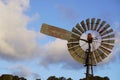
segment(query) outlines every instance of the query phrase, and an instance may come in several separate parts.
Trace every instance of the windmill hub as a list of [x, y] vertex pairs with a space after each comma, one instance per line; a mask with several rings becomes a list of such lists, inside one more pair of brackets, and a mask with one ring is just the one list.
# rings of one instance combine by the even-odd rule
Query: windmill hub
[[[97, 32], [93, 30], [88, 30], [90, 31], [86, 31], [86, 32], [82, 34], [80, 38], [85, 40], [89, 41], [89, 42], [91, 46], [91, 51], [96, 51], [94, 50], [98, 49], [101, 44], [101, 39], [102, 41], [100, 34]], [[86, 51], [88, 48], [88, 44], [85, 42], [81, 40], [79, 40], [79, 44], [84, 51]], [[95, 44], [95, 48], [94, 46]]]
[[88, 33], [87, 38], [88, 43], [92, 43], [93, 39], [92, 34], [90, 33]]

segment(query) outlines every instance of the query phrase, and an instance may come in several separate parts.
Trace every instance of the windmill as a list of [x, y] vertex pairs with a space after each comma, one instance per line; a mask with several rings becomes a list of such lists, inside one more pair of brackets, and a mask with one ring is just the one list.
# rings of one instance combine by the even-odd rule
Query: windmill
[[[72, 31], [70, 31], [53, 26], [43, 23], [40, 32], [47, 35], [62, 39], [68, 41], [67, 46], [68, 46], [68, 50], [73, 58], [80, 63], [82, 63], [86, 68], [86, 80], [89, 80], [89, 77], [92, 76], [93, 76], [93, 66], [94, 66], [98, 63], [102, 62], [111, 52], [113, 47], [114, 47], [114, 40], [115, 34], [114, 36], [113, 29], [109, 27], [111, 26], [105, 22], [107, 21], [101, 21], [101, 19], [97, 19], [93, 18], [91, 19], [89, 18], [84, 21], [83, 19], [80, 23], [77, 23], [75, 27], [73, 27]], [[91, 74], [90, 72], [91, 70]]]

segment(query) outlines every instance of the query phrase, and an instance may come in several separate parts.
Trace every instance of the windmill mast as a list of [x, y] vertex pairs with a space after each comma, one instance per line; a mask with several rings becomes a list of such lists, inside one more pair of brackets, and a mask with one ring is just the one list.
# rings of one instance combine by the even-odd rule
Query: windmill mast
[[[92, 70], [92, 61], [90, 61], [91, 60], [90, 54], [91, 54], [91, 44], [93, 39], [91, 33], [88, 34], [88, 36], [87, 36], [87, 41], [88, 41], [88, 49], [86, 50], [86, 61], [85, 61], [85, 66], [86, 66], [86, 80], [89, 80], [90, 72], [89, 71], [90, 71], [90, 65]], [[91, 70], [92, 72], [94, 72]], [[93, 73], [92, 74], [93, 75]], [[91, 63], [90, 62], [91, 62]]]

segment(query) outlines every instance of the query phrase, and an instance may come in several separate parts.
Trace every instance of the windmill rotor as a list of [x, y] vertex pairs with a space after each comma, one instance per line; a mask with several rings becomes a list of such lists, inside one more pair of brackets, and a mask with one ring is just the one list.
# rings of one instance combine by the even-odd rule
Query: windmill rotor
[[[101, 38], [98, 43], [100, 44], [97, 49], [93, 48], [94, 49], [96, 49], [92, 51], [92, 58], [93, 58], [92, 62], [93, 60], [92, 64], [95, 65], [100, 62], [102, 62], [102, 60], [106, 58], [111, 52], [111, 51], [114, 46], [114, 38], [115, 36], [113, 32], [113, 29], [111, 29], [109, 24], [106, 24], [106, 21], [101, 21], [101, 19], [94, 19], [96, 18], [88, 19], [90, 18], [86, 19], [86, 24], [85, 21], [81, 21], [79, 25], [78, 23], [74, 28], [73, 26], [71, 37], [69, 41], [68, 42], [68, 50], [69, 50], [71, 55], [74, 57], [74, 55], [76, 56], [80, 54], [84, 55], [85, 53], [84, 49], [80, 48], [83, 46], [79, 45], [81, 44], [80, 41], [80, 40], [84, 41], [81, 38], [82, 34], [87, 33], [87, 31], [90, 31], [92, 33], [94, 30], [98, 35], [99, 33], [99, 36], [95, 36], [96, 38], [99, 37]], [[83, 60], [81, 59], [85, 59], [85, 55], [84, 57], [78, 56], [78, 58], [73, 58], [79, 62], [84, 64]], [[94, 45], [95, 42], [94, 39], [91, 46], [95, 47], [97, 45]], [[79, 44], [77, 43], [77, 44], [73, 42], [80, 42], [79, 43]], [[76, 51], [80, 50], [79, 52]], [[84, 42], [86, 42], [85, 39]], [[74, 54], [75, 52], [76, 54], [76, 55]], [[81, 54], [80, 52], [81, 51]], [[79, 59], [81, 60], [78, 60]]]

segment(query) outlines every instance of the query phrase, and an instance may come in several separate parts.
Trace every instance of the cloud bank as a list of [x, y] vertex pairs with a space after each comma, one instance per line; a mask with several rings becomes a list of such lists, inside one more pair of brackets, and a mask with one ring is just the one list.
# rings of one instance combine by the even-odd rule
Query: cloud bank
[[1, 58], [12, 60], [17, 60], [21, 59], [20, 60], [24, 59], [33, 58], [35, 56], [37, 56], [36, 53], [39, 53], [40, 49], [40, 47], [37, 43], [35, 39], [38, 37], [37, 33], [35, 31], [29, 30], [27, 29], [27, 25], [29, 22], [31, 18], [29, 16], [25, 15], [25, 11], [29, 8], [29, 0], [1, 0], [0, 3], [0, 54]]

